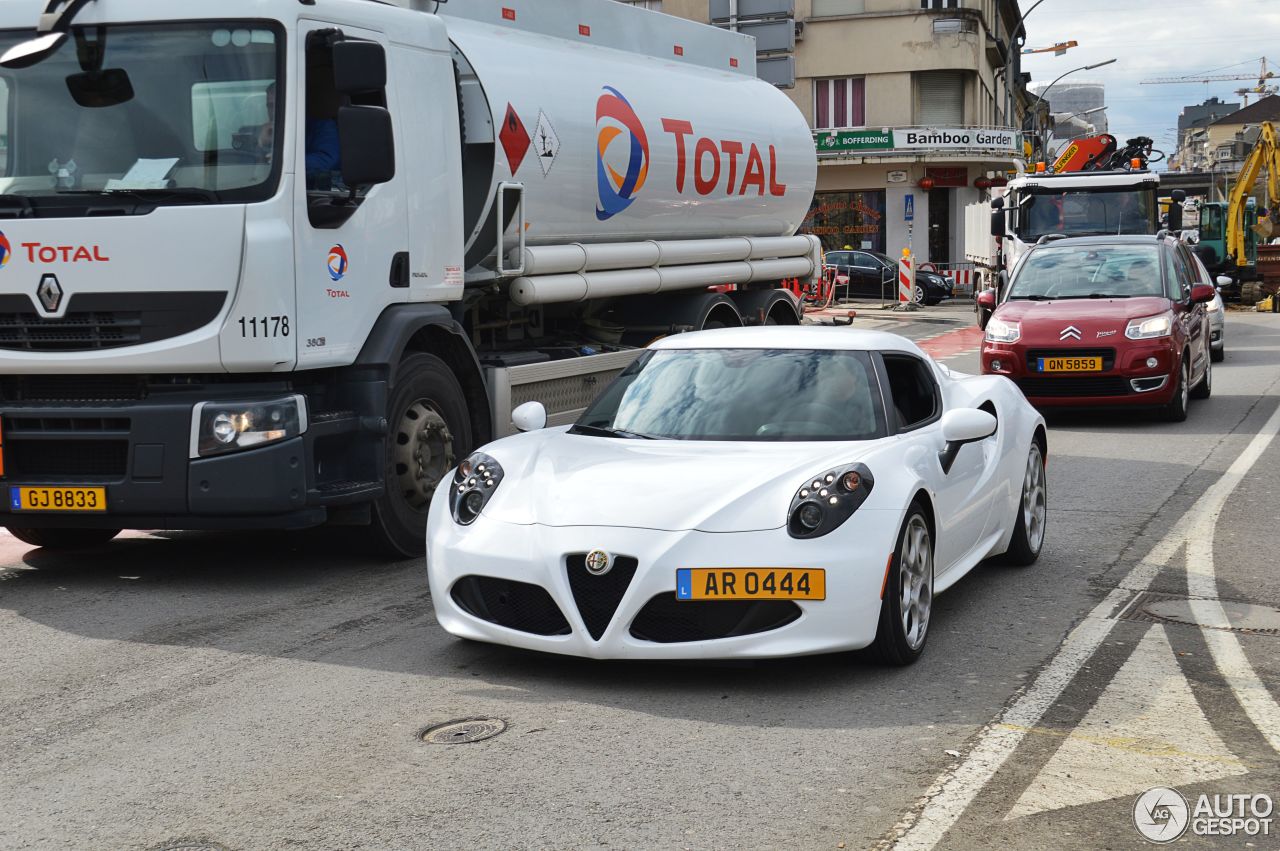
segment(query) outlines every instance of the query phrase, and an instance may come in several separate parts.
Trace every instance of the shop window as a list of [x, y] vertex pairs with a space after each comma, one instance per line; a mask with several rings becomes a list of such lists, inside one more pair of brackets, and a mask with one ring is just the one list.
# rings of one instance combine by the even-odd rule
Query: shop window
[[814, 128], [833, 128], [860, 127], [865, 125], [865, 78], [861, 77], [821, 79], [815, 81], [814, 96]]
[[846, 249], [884, 252], [886, 243], [885, 219], [886, 199], [884, 190], [817, 192], [809, 212], [801, 228], [802, 233], [817, 235], [828, 252]]

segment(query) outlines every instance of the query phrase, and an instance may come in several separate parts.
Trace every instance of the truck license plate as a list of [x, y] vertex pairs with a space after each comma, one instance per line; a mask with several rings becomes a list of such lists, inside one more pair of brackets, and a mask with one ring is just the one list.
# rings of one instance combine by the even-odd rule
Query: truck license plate
[[825, 600], [825, 571], [821, 569], [777, 568], [686, 568], [677, 570], [676, 595], [678, 600]]
[[1102, 358], [1097, 356], [1089, 357], [1043, 357], [1038, 359], [1039, 371], [1046, 373], [1051, 372], [1098, 372], [1103, 370]]
[[106, 512], [106, 487], [57, 487], [35, 486], [12, 486], [10, 490], [11, 511], [58, 512]]

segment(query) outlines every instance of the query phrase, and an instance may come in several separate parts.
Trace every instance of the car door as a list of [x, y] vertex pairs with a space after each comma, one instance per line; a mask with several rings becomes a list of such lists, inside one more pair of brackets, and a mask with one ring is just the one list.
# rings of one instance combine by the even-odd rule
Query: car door
[[995, 437], [963, 446], [948, 471], [943, 472], [940, 456], [945, 447], [940, 422], [944, 408], [943, 395], [930, 365], [913, 354], [885, 353], [879, 357], [891, 430], [918, 451], [907, 450], [906, 455], [922, 480], [927, 483], [934, 503], [935, 526], [934, 537], [935, 574], [940, 576], [971, 552], [985, 530], [995, 488], [987, 487], [998, 453], [991, 451]]
[[1173, 308], [1180, 324], [1191, 355], [1190, 371], [1192, 386], [1198, 383], [1208, 363], [1208, 345], [1209, 337], [1207, 316], [1205, 305], [1191, 302], [1191, 287], [1199, 282], [1195, 266], [1185, 246], [1180, 243], [1172, 248], [1173, 267], [1176, 287], [1174, 291], [1180, 297], [1175, 300]]
[[881, 281], [881, 264], [872, 256], [864, 252], [852, 252], [853, 281], [854, 291], [860, 295], [879, 296]]
[[824, 277], [835, 284], [837, 275], [848, 277], [849, 252], [841, 251], [826, 252], [823, 259], [824, 267]]

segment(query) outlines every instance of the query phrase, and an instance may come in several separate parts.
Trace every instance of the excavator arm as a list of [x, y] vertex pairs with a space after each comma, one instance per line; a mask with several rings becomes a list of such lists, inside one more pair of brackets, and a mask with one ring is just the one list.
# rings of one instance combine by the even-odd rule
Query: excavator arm
[[1274, 126], [1269, 122], [1262, 122], [1258, 139], [1248, 155], [1230, 193], [1226, 219], [1226, 253], [1235, 258], [1236, 265], [1243, 267], [1249, 264], [1246, 248], [1244, 215], [1246, 202], [1250, 195], [1261, 170], [1265, 166], [1268, 174], [1267, 187], [1269, 208], [1274, 211], [1280, 206], [1280, 146]]

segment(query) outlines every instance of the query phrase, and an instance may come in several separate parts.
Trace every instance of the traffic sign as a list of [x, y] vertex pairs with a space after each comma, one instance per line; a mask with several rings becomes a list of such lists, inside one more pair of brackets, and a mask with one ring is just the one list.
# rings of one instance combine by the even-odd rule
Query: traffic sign
[[904, 195], [905, 199], [904, 220], [911, 223], [914, 219], [914, 195], [910, 193]]

